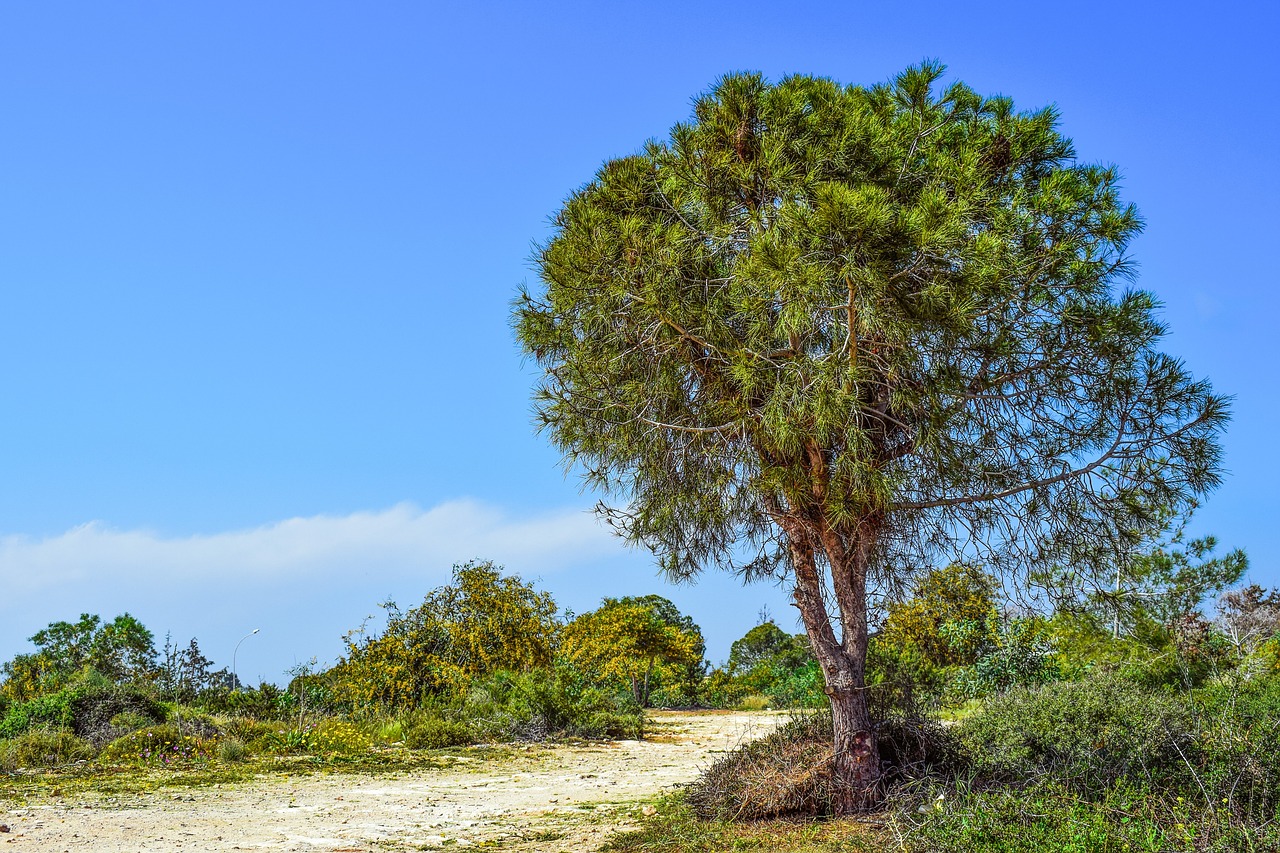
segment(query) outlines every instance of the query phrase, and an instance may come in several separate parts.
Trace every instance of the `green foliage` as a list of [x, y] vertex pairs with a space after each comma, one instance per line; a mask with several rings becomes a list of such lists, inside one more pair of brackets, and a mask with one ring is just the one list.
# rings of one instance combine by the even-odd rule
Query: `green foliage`
[[216, 742], [211, 739], [182, 734], [174, 724], [164, 724], [132, 732], [107, 744], [98, 757], [104, 763], [175, 769], [183, 768], [209, 761], [213, 757]]
[[326, 674], [336, 700], [363, 713], [379, 708], [391, 711], [418, 708], [432, 696], [465, 690], [469, 680], [501, 670], [524, 671], [551, 664], [557, 631], [556, 606], [551, 596], [512, 576], [504, 576], [492, 562], [471, 562], [454, 567], [452, 584], [432, 590], [421, 605], [403, 613], [391, 602], [386, 604], [390, 619], [383, 633], [367, 637], [358, 631], [347, 634], [347, 656]]
[[34, 727], [58, 728], [69, 730], [79, 737], [101, 744], [123, 733], [111, 720], [119, 715], [130, 713], [146, 720], [148, 724], [164, 720], [164, 711], [161, 705], [142, 688], [132, 685], [119, 685], [111, 683], [101, 676], [90, 673], [60, 690], [27, 701], [11, 703], [0, 722], [0, 738], [15, 737]]
[[362, 753], [372, 745], [372, 739], [359, 728], [349, 721], [335, 718], [328, 718], [299, 727], [276, 727], [266, 735], [265, 740], [271, 751], [281, 754], [307, 754], [323, 757], [330, 757]]
[[1030, 775], [1046, 775], [1098, 788], [1124, 777], [1146, 778], [1176, 764], [1195, 740], [1193, 721], [1186, 702], [1162, 692], [1153, 691], [1116, 675], [1105, 675], [1076, 682], [1061, 682], [1036, 688], [1012, 690], [989, 701], [984, 711], [969, 718], [960, 726], [960, 738], [968, 751], [973, 768], [982, 777], [1017, 779]]
[[1093, 796], [1084, 796], [1050, 780], [1021, 788], [947, 791], [913, 806], [900, 822], [911, 827], [904, 833], [907, 849], [922, 851], [964, 851], [974, 853], [1043, 853], [1047, 851], [1161, 853], [1172, 851], [1248, 851], [1274, 849], [1280, 837], [1274, 829], [1241, 827], [1227, 813], [1141, 786], [1119, 784]]
[[17, 656], [3, 666], [0, 693], [12, 700], [29, 700], [41, 694], [56, 691], [84, 672], [92, 670], [116, 682], [141, 682], [154, 677], [156, 671], [153, 635], [137, 620], [126, 612], [105, 625], [98, 615], [84, 614], [74, 623], [62, 621], [51, 623], [29, 639], [37, 648], [36, 652]]
[[640, 738], [643, 734], [643, 714], [640, 706], [627, 694], [618, 695], [600, 690], [577, 668], [567, 661], [559, 661], [553, 669], [528, 673], [496, 673], [489, 678], [475, 681], [460, 705], [458, 717], [468, 721], [480, 740], [538, 740], [557, 735], [591, 738]]
[[[909, 598], [902, 602], [890, 604], [884, 626], [877, 639], [888, 646], [912, 649], [914, 655], [925, 665], [937, 668], [975, 663], [981, 655], [988, 623], [992, 620], [996, 609], [995, 595], [996, 580], [988, 574], [969, 564], [959, 563], [931, 571], [917, 581]], [[959, 624], [971, 626], [967, 632], [947, 631], [948, 627]]]
[[737, 707], [747, 694], [747, 689], [740, 680], [729, 675], [724, 669], [716, 668], [707, 674], [700, 690], [703, 699], [708, 706], [714, 708], [728, 708]]
[[94, 758], [95, 750], [91, 744], [66, 730], [42, 728], [31, 728], [12, 738], [0, 741], [0, 770], [12, 772], [18, 769], [52, 767]]
[[1010, 692], [964, 722], [959, 730], [970, 768], [951, 780], [936, 778], [934, 786], [903, 793], [900, 830], [911, 849], [995, 851], [1071, 850], [1244, 851], [1277, 849], [1280, 835], [1274, 819], [1280, 804], [1280, 678], [1225, 679], [1207, 688], [1175, 694], [1112, 675]]
[[1272, 821], [1280, 806], [1280, 678], [1273, 674], [1241, 683], [1223, 682], [1206, 689], [1197, 696], [1197, 713], [1200, 731], [1193, 757], [1193, 766], [1185, 768], [1209, 806], [1223, 804], [1240, 823], [1258, 825]]
[[947, 622], [942, 627], [943, 636], [960, 648], [968, 649], [973, 659], [971, 665], [957, 668], [952, 677], [951, 689], [966, 697], [983, 696], [1017, 687], [1048, 683], [1059, 677], [1058, 662], [1043, 619], [1029, 617], [1006, 620], [993, 625], [994, 619], [975, 622]]
[[228, 720], [222, 731], [222, 738], [241, 742], [249, 754], [263, 754], [273, 752], [276, 739], [284, 728], [278, 723], [242, 717], [236, 717]]
[[700, 631], [687, 617], [673, 618], [650, 599], [606, 599], [597, 610], [580, 615], [564, 627], [561, 636], [561, 652], [579, 671], [591, 673], [602, 684], [620, 686], [629, 691], [640, 706], [648, 706], [652, 689], [656, 684], [689, 682], [691, 668], [701, 667], [704, 645]]
[[216, 752], [218, 761], [225, 763], [237, 763], [244, 760], [249, 752], [244, 742], [233, 736], [219, 740]]
[[264, 720], [286, 719], [296, 713], [297, 695], [272, 684], [264, 682], [256, 688], [228, 690], [209, 690], [199, 696], [200, 706], [210, 713], [217, 713]]
[[476, 736], [470, 726], [463, 722], [435, 717], [426, 717], [412, 725], [405, 731], [404, 740], [406, 746], [415, 749], [440, 749], [457, 746], [465, 746], [476, 742]]
[[819, 707], [825, 704], [821, 674], [805, 636], [787, 634], [769, 620], [753, 628], [732, 645], [728, 664], [729, 674], [739, 680], [743, 692], [752, 692], [766, 696], [773, 707]]
[[856, 820], [844, 821], [829, 820], [813, 821], [786, 820], [739, 822], [701, 819], [682, 796], [667, 796], [643, 808], [643, 817], [638, 828], [619, 832], [611, 836], [600, 849], [617, 853], [724, 853], [728, 851], [759, 851], [763, 853], [877, 853], [888, 848], [888, 839], [868, 823]]
[[826, 705], [821, 672], [813, 656], [806, 636], [788, 634], [767, 618], [732, 644], [727, 671], [716, 671], [710, 674], [704, 687], [704, 693], [712, 707], [753, 707], [816, 708]]

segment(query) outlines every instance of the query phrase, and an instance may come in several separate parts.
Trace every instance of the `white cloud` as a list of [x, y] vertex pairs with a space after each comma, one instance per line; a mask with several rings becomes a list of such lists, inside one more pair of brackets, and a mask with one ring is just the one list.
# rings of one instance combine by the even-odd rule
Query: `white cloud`
[[523, 573], [553, 571], [559, 567], [620, 553], [621, 545], [593, 515], [579, 508], [516, 518], [494, 507], [470, 500], [456, 500], [425, 509], [406, 502], [384, 510], [288, 519], [251, 529], [185, 536], [165, 536], [149, 530], [118, 530], [96, 520], [43, 540], [19, 535], [0, 538], [0, 584], [20, 595], [85, 584], [97, 587], [112, 583], [172, 586], [225, 581], [253, 584], [328, 577], [353, 571], [387, 577], [407, 575], [444, 579], [453, 563], [476, 557], [495, 560]]

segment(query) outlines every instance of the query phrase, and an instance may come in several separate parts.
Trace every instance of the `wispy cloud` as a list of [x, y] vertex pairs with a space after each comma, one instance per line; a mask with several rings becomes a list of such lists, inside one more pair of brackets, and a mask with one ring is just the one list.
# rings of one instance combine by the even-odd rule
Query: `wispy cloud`
[[371, 573], [385, 578], [410, 574], [425, 578], [444, 578], [452, 563], [478, 556], [493, 559], [526, 572], [552, 573], [559, 567], [619, 552], [619, 542], [589, 513], [577, 508], [519, 517], [476, 501], [458, 500], [423, 509], [407, 502], [383, 510], [293, 518], [250, 529], [183, 536], [166, 536], [149, 530], [120, 530], [95, 521], [47, 538], [8, 536], [0, 539], [0, 582], [11, 592], [31, 594], [69, 585], [149, 582], [163, 585], [232, 579], [241, 583], [274, 583], [302, 578], [313, 579], [354, 572]]

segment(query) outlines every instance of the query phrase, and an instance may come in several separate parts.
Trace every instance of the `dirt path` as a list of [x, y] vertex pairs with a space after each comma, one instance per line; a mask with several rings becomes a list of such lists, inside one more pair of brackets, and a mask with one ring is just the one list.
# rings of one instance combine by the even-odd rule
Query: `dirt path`
[[88, 796], [0, 812], [11, 831], [0, 836], [7, 850], [72, 851], [187, 851], [271, 850], [292, 851], [361, 851], [454, 849], [482, 844], [507, 851], [594, 851], [614, 830], [629, 825], [640, 814], [641, 802], [688, 781], [721, 752], [772, 729], [779, 719], [767, 713], [663, 712], [656, 715], [650, 740], [518, 750], [508, 760], [462, 760], [447, 769], [383, 777], [358, 776], [264, 777], [232, 786], [159, 792], [116, 799]]

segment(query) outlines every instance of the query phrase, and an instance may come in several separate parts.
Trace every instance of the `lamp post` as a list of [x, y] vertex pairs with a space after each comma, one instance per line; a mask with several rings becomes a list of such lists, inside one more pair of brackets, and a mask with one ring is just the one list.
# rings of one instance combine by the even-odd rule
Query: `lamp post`
[[236, 656], [238, 652], [239, 645], [251, 636], [259, 633], [260, 628], [254, 628], [251, 632], [242, 637], [233, 650], [233, 664], [232, 668], [233, 682], [233, 689], [239, 689], [239, 684], [236, 667]]

